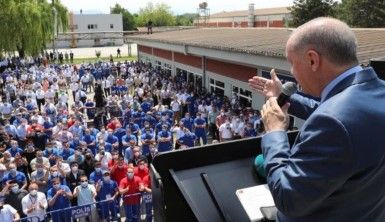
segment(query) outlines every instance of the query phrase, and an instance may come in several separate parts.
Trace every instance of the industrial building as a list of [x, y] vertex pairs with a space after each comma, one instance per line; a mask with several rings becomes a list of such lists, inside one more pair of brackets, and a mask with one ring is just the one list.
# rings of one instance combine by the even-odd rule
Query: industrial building
[[66, 48], [87, 47], [110, 46], [116, 46], [124, 44], [123, 39], [123, 22], [121, 14], [72, 14], [72, 12], [69, 16], [69, 30], [65, 33], [60, 33], [55, 40], [55, 44], [56, 48]]
[[[275, 68], [280, 79], [284, 81], [295, 81], [290, 72], [290, 66], [285, 57], [285, 44], [292, 30], [284, 28], [203, 28], [178, 31], [157, 33], [150, 35], [143, 35], [127, 37], [129, 41], [136, 42], [138, 46], [138, 58], [143, 61], [152, 63], [153, 66], [159, 66], [170, 71], [174, 75], [181, 72], [198, 89], [204, 87], [209, 90], [230, 97], [234, 92], [245, 102], [256, 109], [260, 109], [264, 102], [264, 98], [253, 91], [248, 85], [248, 79], [256, 75], [270, 77], [270, 69]], [[354, 29], [358, 42], [358, 54], [360, 63], [367, 64], [371, 58], [385, 58], [385, 29]]]
[[248, 10], [221, 12], [209, 15], [208, 9], [200, 9], [198, 14], [202, 15], [195, 21], [195, 26], [206, 27], [243, 27], [241, 28], [250, 27], [286, 27], [290, 17], [290, 12], [288, 7], [267, 8], [259, 9], [255, 9], [253, 4], [249, 4], [249, 8]]

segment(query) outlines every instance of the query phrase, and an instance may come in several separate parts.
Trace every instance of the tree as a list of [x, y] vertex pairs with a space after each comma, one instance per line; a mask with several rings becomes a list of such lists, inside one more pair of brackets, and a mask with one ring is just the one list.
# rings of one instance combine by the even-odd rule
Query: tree
[[124, 31], [128, 31], [136, 29], [135, 25], [135, 21], [134, 17], [128, 10], [124, 8], [120, 5], [117, 2], [113, 8], [111, 8], [110, 13], [113, 14], [122, 14], [123, 20], [123, 29]]
[[369, 0], [342, 0], [342, 2], [339, 6], [339, 18], [347, 22], [351, 26], [355, 27], [370, 28], [376, 28], [385, 27], [385, 0], [375, 0], [377, 1]]
[[178, 15], [176, 17], [176, 25], [179, 26], [192, 26], [195, 18], [197, 17], [197, 14], [191, 13], [184, 13], [186, 14]]
[[335, 15], [336, 5], [337, 5], [335, 1], [333, 0], [295, 0], [293, 6], [289, 8], [292, 18], [289, 22], [289, 26], [296, 27], [297, 27], [305, 23], [310, 20], [318, 17], [322, 17], [333, 16]]
[[20, 57], [24, 57], [25, 54], [32, 55], [36, 55], [40, 53], [42, 49], [44, 49], [47, 43], [52, 41], [54, 36], [54, 26], [53, 7], [56, 7], [58, 25], [62, 30], [66, 30], [68, 25], [67, 9], [57, 0], [53, 5], [47, 2], [47, 0], [8, 0], [6, 1], [0, 1], [0, 7], [2, 11], [0, 18], [0, 22], [2, 26], [0, 30], [0, 51], [7, 53], [11, 53], [18, 51]]
[[136, 24], [138, 27], [141, 26], [146, 26], [146, 25], [150, 19], [153, 23], [153, 26], [174, 26], [176, 23], [175, 17], [173, 15], [169, 6], [163, 3], [154, 5], [153, 3], [149, 2], [145, 8], [141, 8], [139, 11], [138, 16], [136, 20]]

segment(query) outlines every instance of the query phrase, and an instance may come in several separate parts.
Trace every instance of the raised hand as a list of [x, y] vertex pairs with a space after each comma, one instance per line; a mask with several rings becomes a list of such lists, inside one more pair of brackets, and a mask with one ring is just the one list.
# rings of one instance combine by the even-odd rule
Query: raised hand
[[278, 97], [281, 92], [282, 88], [282, 84], [280, 80], [278, 78], [275, 72], [275, 69], [272, 69], [270, 73], [271, 79], [269, 79], [262, 77], [258, 76], [254, 76], [253, 78], [248, 80], [249, 84], [249, 86], [262, 95], [263, 95], [268, 98], [273, 97]]

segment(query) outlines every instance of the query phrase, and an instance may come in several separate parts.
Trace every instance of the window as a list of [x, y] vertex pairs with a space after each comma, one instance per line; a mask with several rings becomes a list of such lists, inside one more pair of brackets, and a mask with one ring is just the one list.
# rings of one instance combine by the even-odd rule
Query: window
[[110, 24], [110, 29], [113, 29], [114, 27], [114, 25], [112, 24]]
[[233, 86], [233, 93], [234, 93], [238, 96], [239, 102], [240, 105], [244, 107], [251, 107], [252, 105], [252, 92], [239, 87]]
[[164, 68], [170, 70], [172, 69], [172, 66], [170, 64], [164, 63]]
[[88, 29], [97, 29], [97, 24], [88, 24], [87, 28], [88, 26]]
[[215, 94], [223, 96], [225, 91], [225, 83], [220, 81], [216, 80], [210, 78], [210, 92], [213, 93], [217, 93]]

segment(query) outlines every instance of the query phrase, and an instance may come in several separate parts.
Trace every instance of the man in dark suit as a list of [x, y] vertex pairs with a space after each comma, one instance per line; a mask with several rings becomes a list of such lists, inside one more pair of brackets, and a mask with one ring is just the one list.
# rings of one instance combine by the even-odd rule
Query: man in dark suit
[[84, 175], [84, 171], [80, 169], [77, 162], [71, 162], [70, 167], [71, 167], [71, 171], [67, 174], [66, 179], [67, 184], [71, 191], [72, 192], [73, 192], [76, 186], [80, 185], [80, 176]]
[[[276, 99], [280, 92], [281, 84], [273, 69], [270, 79], [255, 77], [249, 81], [251, 87], [269, 98], [262, 110], [262, 118], [267, 132], [262, 139], [262, 149], [265, 159], [265, 166], [268, 184], [278, 210], [278, 221], [385, 221], [385, 138], [383, 134], [385, 123], [385, 82], [380, 80], [372, 68], [362, 69], [358, 64], [356, 39], [354, 34], [346, 24], [338, 20], [330, 18], [317, 18], [301, 26], [293, 32], [286, 45], [287, 58], [292, 67], [292, 72], [305, 94], [321, 99], [319, 101], [297, 94], [291, 95], [290, 102], [282, 107], [278, 106]], [[285, 131], [288, 120], [287, 112], [306, 120], [300, 131], [294, 144], [291, 148]]]

